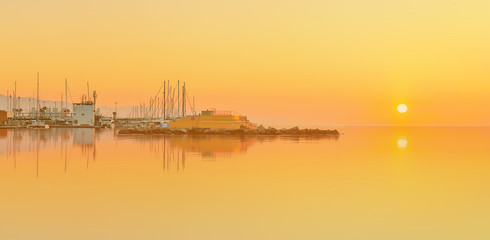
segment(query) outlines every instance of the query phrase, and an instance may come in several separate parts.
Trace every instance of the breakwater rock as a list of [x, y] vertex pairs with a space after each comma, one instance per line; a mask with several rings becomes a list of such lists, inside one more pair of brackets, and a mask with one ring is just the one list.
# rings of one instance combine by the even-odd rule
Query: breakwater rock
[[310, 136], [338, 136], [339, 132], [336, 130], [308, 129], [300, 129], [297, 127], [286, 129], [276, 129], [271, 127], [267, 128], [260, 126], [256, 129], [216, 129], [202, 128], [180, 129], [175, 129], [151, 127], [129, 127], [121, 128], [118, 132], [118, 134], [125, 135], [125, 134], [148, 135], [160, 134], [179, 135], [287, 135]]

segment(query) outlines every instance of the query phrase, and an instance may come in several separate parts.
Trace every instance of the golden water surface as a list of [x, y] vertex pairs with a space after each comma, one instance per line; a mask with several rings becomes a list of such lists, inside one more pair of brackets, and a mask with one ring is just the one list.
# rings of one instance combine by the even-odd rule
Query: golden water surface
[[339, 130], [345, 134], [337, 138], [269, 137], [253, 137], [117, 136], [113, 130], [72, 129], [28, 130], [0, 130], [0, 239], [377, 239], [490, 239], [490, 128], [436, 127], [346, 127]]

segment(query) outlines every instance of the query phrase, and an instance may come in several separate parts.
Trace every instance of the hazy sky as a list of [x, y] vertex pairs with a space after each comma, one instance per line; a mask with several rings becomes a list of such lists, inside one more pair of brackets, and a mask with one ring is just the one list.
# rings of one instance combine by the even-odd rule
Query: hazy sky
[[[75, 101], [85, 92], [87, 80], [98, 93], [99, 103], [111, 106], [116, 100], [121, 105], [139, 104], [155, 94], [163, 80], [185, 81], [190, 95], [196, 97], [197, 107], [239, 111], [256, 122], [284, 125], [369, 124], [446, 124], [481, 125], [490, 123], [490, 0], [426, 0], [404, 1], [383, 0], [293, 1], [99, 1], [5, 1], [0, 2], [0, 77], [2, 94], [13, 89], [14, 81], [18, 82], [18, 91], [21, 96], [31, 96], [35, 90], [36, 72], [41, 74], [41, 98], [57, 100], [64, 89], [64, 77], [68, 78], [71, 92]], [[396, 112], [396, 105], [406, 103], [409, 109], [404, 115]]]

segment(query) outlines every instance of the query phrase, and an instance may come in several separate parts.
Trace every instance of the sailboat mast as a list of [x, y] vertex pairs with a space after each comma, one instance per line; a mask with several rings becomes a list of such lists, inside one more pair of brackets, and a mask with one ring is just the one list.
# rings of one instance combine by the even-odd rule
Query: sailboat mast
[[185, 112], [186, 108], [185, 107], [185, 99], [186, 95], [185, 90], [185, 81], [184, 81], [182, 89], [182, 117], [185, 117]]
[[14, 93], [13, 104], [14, 113], [14, 117], [16, 117], [17, 113], [17, 98], [16, 93], [17, 93], [16, 89], [17, 85], [17, 81], [15, 81]]
[[180, 116], [180, 80], [178, 80], [178, 84], [177, 91], [178, 94], [177, 99], [177, 116]]
[[[170, 105], [170, 83], [168, 79], [167, 81], [167, 96], [166, 100], [167, 100], [169, 107]], [[167, 117], [170, 117], [170, 112], [168, 110], [170, 109], [167, 109]]]
[[36, 117], [37, 121], [39, 121], [39, 71], [37, 74], [37, 101], [36, 108], [37, 106]]
[[164, 84], [163, 99], [163, 119], [166, 120], [166, 83], [164, 80]]
[[[67, 100], [67, 94], [68, 96], [67, 89], [67, 80], [65, 77], [65, 109], [67, 109], [68, 109]], [[65, 114], [67, 111], [65, 110]]]

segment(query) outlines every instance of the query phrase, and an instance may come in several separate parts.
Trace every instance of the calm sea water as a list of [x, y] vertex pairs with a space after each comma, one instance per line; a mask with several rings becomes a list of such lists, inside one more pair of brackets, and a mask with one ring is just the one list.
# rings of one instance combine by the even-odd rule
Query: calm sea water
[[377, 239], [490, 239], [490, 128], [422, 127], [348, 127], [338, 129], [345, 134], [337, 138], [270, 137], [209, 137], [117, 136], [113, 130], [72, 129], [28, 130], [0, 130], [0, 239]]

